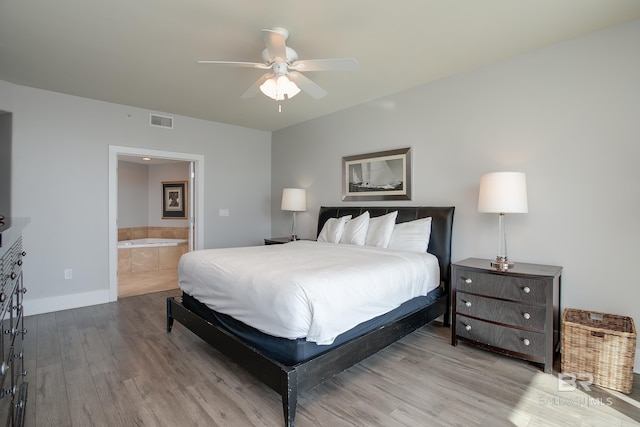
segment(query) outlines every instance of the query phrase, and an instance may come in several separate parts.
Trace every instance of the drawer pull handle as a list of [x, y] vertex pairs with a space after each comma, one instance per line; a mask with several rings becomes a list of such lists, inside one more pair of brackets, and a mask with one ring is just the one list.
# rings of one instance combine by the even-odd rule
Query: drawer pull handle
[[465, 304], [465, 306], [470, 307], [472, 306], [472, 303], [470, 301], [466, 301]]
[[524, 340], [523, 338], [523, 343], [525, 346], [529, 346], [530, 344], [530, 340], [525, 338]]
[[525, 286], [523, 289], [524, 293], [528, 293], [526, 294], [530, 293], [531, 289], [529, 287]]
[[527, 320], [528, 320], [532, 317], [531, 316], [529, 313], [525, 312], [524, 314], [523, 312], [523, 318]]
[[466, 284], [472, 284], [473, 282], [471, 278], [466, 278], [465, 281]]
[[465, 329], [468, 331], [472, 329], [471, 325], [467, 324], [466, 326], [465, 324]]

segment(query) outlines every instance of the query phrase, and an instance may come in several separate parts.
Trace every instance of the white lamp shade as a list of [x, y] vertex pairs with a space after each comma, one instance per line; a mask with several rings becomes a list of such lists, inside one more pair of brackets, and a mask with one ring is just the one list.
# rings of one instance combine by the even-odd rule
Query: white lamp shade
[[306, 189], [290, 188], [283, 189], [282, 197], [281, 210], [299, 212], [306, 211]]
[[526, 177], [524, 173], [516, 172], [497, 172], [483, 175], [480, 181], [480, 185], [478, 205], [478, 211], [486, 213], [527, 213], [528, 209], [526, 183]]

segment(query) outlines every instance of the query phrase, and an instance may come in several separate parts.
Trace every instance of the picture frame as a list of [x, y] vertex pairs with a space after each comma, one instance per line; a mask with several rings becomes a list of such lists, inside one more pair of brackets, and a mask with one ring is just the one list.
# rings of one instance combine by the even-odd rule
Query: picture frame
[[162, 182], [162, 219], [187, 219], [187, 181], [173, 181], [171, 182]]
[[342, 157], [342, 201], [374, 201], [397, 200], [411, 200], [411, 147], [358, 155]]

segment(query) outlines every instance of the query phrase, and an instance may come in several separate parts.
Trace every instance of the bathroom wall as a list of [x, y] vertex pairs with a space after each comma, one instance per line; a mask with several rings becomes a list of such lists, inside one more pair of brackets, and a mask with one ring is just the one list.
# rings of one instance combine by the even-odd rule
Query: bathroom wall
[[147, 225], [148, 209], [148, 193], [149, 189], [148, 172], [148, 166], [146, 165], [123, 161], [118, 161], [118, 228], [134, 227]]
[[[189, 162], [180, 162], [165, 164], [154, 164], [148, 165], [119, 160], [118, 165], [118, 228], [146, 227], [150, 226], [188, 228], [188, 219], [162, 219], [162, 182], [189, 181]], [[157, 237], [148, 235], [146, 237]]]
[[[185, 181], [189, 181], [189, 162], [179, 162], [168, 164], [152, 165], [148, 166], [148, 200], [147, 225], [151, 226], [174, 227], [188, 227], [188, 220], [184, 219], [162, 219], [162, 182]], [[185, 201], [188, 206], [188, 201], [185, 196]], [[188, 195], [188, 189], [185, 194]]]

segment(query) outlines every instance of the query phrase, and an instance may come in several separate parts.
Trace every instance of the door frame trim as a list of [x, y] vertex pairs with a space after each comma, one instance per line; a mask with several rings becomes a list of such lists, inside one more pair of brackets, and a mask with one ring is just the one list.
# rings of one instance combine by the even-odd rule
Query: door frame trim
[[118, 178], [117, 171], [119, 155], [149, 157], [193, 162], [195, 167], [194, 185], [192, 185], [194, 209], [190, 209], [190, 226], [195, 225], [195, 249], [203, 249], [204, 233], [204, 155], [145, 149], [140, 148], [109, 145], [109, 220], [108, 243], [109, 265], [109, 302], [117, 301], [118, 293], [118, 279], [117, 275], [118, 259], [117, 250], [118, 228], [117, 222], [118, 210]]

